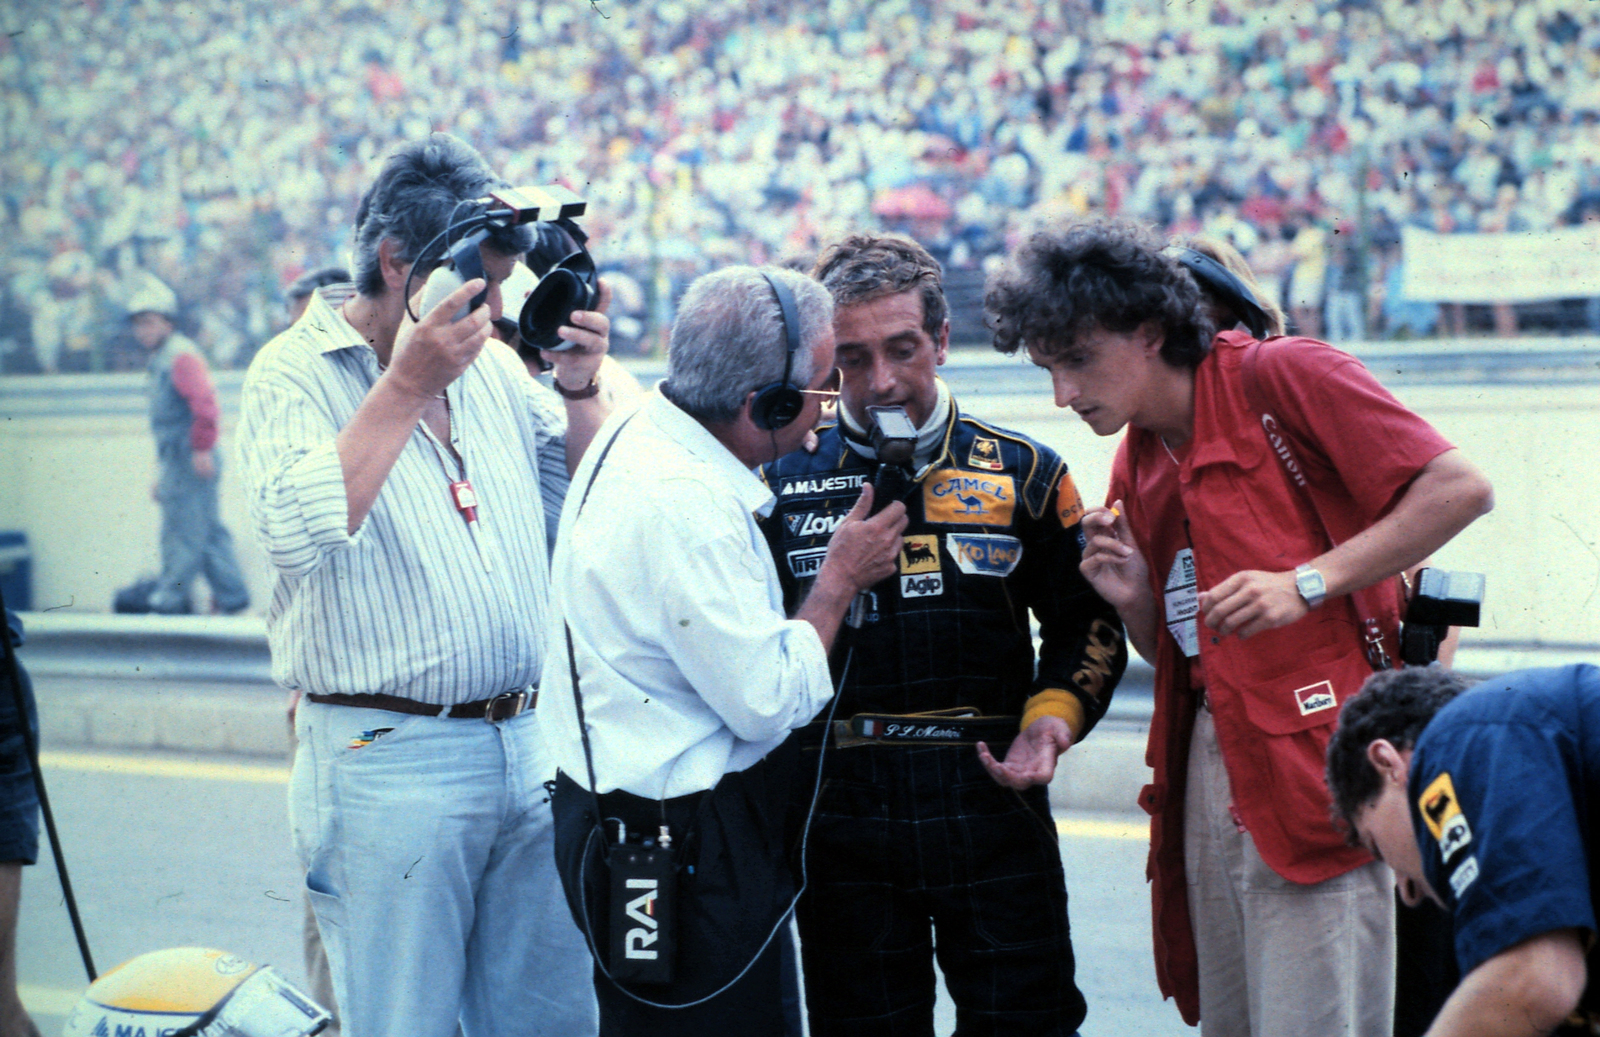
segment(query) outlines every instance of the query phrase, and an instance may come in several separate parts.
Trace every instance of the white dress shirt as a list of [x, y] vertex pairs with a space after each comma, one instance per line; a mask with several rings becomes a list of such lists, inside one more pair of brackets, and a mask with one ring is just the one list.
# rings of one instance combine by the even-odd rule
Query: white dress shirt
[[335, 441], [379, 376], [376, 354], [357, 330], [316, 294], [301, 319], [260, 350], [244, 381], [239, 442], [253, 525], [278, 574], [266, 621], [275, 681], [311, 693], [386, 693], [440, 705], [483, 699], [539, 680], [545, 636], [548, 553], [542, 492], [558, 501], [565, 488], [565, 409], [552, 392], [535, 383], [512, 351], [492, 339], [474, 363], [447, 389], [452, 438], [480, 503], [476, 536], [455, 506], [450, 489], [462, 469], [422, 424], [414, 430], [361, 526], [349, 535], [346, 491]]
[[[704, 428], [656, 391], [648, 395], [637, 412], [614, 414], [597, 435], [573, 479], [552, 567], [549, 633], [539, 707], [542, 732], [559, 767], [585, 787], [589, 782], [576, 716], [563, 623], [570, 625], [599, 792], [621, 789], [648, 798], [668, 798], [711, 788], [723, 774], [748, 769], [822, 709], [833, 693], [826, 654], [812, 624], [786, 618], [773, 559], [755, 519], [775, 502], [771, 492]], [[604, 452], [604, 462], [584, 502], [593, 467]]]

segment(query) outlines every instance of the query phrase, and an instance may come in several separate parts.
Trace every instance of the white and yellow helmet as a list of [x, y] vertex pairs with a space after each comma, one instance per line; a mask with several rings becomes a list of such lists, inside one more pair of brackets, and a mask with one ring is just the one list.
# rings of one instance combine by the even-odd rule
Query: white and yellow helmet
[[269, 967], [261, 967], [223, 951], [183, 946], [139, 955], [104, 974], [90, 986], [67, 1020], [62, 1037], [308, 1037], [322, 1031], [331, 1022], [331, 1015]]

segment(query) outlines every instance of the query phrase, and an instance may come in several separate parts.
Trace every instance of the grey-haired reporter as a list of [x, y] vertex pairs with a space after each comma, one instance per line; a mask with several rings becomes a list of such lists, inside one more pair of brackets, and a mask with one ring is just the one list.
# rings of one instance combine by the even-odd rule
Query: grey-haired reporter
[[775, 498], [751, 469], [797, 447], [816, 424], [833, 366], [832, 303], [822, 286], [790, 270], [734, 267], [703, 276], [686, 290], [671, 334], [667, 380], [632, 414], [613, 414], [575, 474], [552, 567], [551, 614], [540, 710], [547, 741], [560, 769], [554, 795], [559, 866], [574, 917], [592, 942], [602, 1035], [782, 1034], [780, 954], [797, 885], [785, 854], [786, 813], [797, 753], [785, 738], [825, 709], [833, 693], [827, 655], [855, 594], [894, 572], [906, 518], [898, 502], [869, 518], [870, 486], [837, 528], [812, 590], [792, 617], [785, 614], [779, 579], [758, 523]]
[[414, 320], [411, 305], [486, 196], [507, 186], [470, 146], [437, 133], [392, 153], [357, 209], [354, 251], [355, 293], [336, 305], [314, 292], [302, 317], [258, 353], [245, 379], [240, 437], [254, 524], [277, 572], [267, 623], [275, 680], [304, 694], [296, 709], [298, 746], [290, 789], [290, 820], [329, 961], [345, 1037], [475, 1037], [504, 1034], [587, 1037], [598, 1027], [582, 938], [564, 908], [553, 863], [553, 836], [536, 707], [546, 624], [549, 553], [542, 500], [559, 505], [570, 471], [609, 409], [594, 380], [609, 339], [603, 290], [597, 311], [576, 312], [560, 333], [577, 346], [558, 355], [554, 392], [534, 382], [512, 350], [488, 339], [505, 280], [531, 241], [525, 225], [493, 225], [471, 256], [459, 251], [454, 262], [483, 269]]

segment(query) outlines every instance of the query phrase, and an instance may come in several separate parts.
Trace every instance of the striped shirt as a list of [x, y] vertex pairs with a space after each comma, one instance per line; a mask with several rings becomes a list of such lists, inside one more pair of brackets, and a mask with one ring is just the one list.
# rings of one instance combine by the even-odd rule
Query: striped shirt
[[350, 535], [344, 479], [335, 440], [380, 375], [376, 354], [358, 331], [320, 296], [314, 296], [301, 319], [261, 349], [245, 378], [239, 439], [253, 525], [278, 574], [266, 621], [275, 681], [309, 693], [385, 693], [440, 705], [477, 700], [539, 681], [544, 636], [549, 540], [566, 488], [564, 408], [550, 390], [536, 384], [512, 351], [494, 340], [448, 390], [452, 440], [479, 501], [476, 538], [455, 507], [449, 485], [462, 477], [454, 457], [419, 422], [362, 525]]

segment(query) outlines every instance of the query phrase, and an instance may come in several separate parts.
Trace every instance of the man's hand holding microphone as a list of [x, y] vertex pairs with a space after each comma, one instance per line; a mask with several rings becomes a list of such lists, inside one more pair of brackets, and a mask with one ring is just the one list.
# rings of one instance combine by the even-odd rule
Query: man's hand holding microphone
[[831, 649], [844, 616], [857, 594], [865, 591], [897, 572], [903, 534], [908, 522], [904, 504], [895, 500], [872, 515], [874, 487], [867, 483], [855, 504], [831, 536], [825, 558], [812, 587], [795, 618], [810, 621], [817, 629], [825, 649]]

